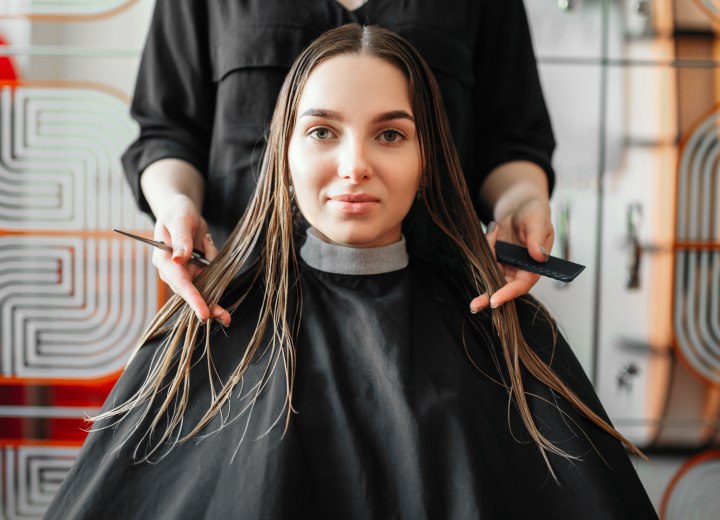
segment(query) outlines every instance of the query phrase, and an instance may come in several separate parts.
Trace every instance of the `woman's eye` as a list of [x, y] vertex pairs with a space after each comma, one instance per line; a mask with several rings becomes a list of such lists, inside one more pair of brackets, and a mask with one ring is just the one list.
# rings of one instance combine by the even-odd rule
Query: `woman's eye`
[[405, 136], [397, 130], [386, 130], [381, 133], [381, 137], [384, 142], [391, 143], [396, 143], [404, 139]]
[[317, 128], [310, 131], [309, 135], [316, 139], [321, 140], [326, 140], [332, 138], [332, 133], [329, 129], [325, 128]]

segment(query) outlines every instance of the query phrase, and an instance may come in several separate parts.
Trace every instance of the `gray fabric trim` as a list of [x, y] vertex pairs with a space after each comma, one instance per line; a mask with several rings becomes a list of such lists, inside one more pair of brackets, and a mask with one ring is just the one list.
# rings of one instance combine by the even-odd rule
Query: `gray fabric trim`
[[385, 246], [370, 248], [355, 248], [322, 241], [310, 227], [307, 231], [307, 238], [300, 251], [301, 258], [310, 266], [321, 271], [338, 274], [355, 275], [367, 275], [380, 274], [400, 270], [407, 267], [409, 260], [404, 237], [392, 244]]

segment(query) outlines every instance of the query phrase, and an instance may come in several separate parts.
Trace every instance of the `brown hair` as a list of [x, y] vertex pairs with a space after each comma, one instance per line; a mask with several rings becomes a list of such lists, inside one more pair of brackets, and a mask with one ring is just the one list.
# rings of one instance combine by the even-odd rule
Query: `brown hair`
[[[452, 142], [438, 87], [430, 70], [415, 49], [398, 35], [378, 27], [352, 24], [329, 31], [310, 44], [295, 61], [282, 87], [272, 120], [267, 144], [261, 165], [257, 189], [245, 213], [217, 258], [194, 282], [210, 307], [216, 304], [239, 273], [250, 269], [252, 280], [230, 310], [236, 309], [254, 286], [260, 284], [262, 303], [256, 329], [241, 360], [228, 380], [216, 389], [211, 378], [212, 401], [205, 414], [188, 434], [176, 439], [189, 398], [189, 377], [193, 352], [203, 341], [209, 370], [213, 370], [210, 345], [210, 325], [203, 327], [189, 307], [177, 296], [172, 297], [152, 321], [141, 340], [141, 345], [160, 333], [166, 333], [163, 346], [140, 389], [124, 403], [102, 414], [94, 419], [121, 418], [134, 408], [145, 406], [141, 421], [150, 412], [152, 403], [159, 405], [146, 435], [150, 438], [161, 421], [165, 428], [148, 458], [167, 440], [183, 441], [195, 435], [219, 413], [259, 350], [269, 353], [268, 368], [276, 369], [277, 362], [282, 360], [287, 388], [285, 427], [291, 416], [295, 365], [295, 329], [298, 316], [288, 317], [290, 285], [298, 271], [287, 155], [288, 145], [294, 129], [299, 99], [310, 73], [321, 62], [342, 54], [366, 54], [389, 62], [403, 72], [408, 80], [424, 170], [421, 185], [424, 210], [458, 260], [467, 284], [478, 294], [492, 293], [504, 285], [504, 278], [495, 261], [472, 205], [456, 151]], [[580, 413], [641, 457], [641, 452], [579, 399], [575, 394], [524, 340], [514, 304], [510, 302], [492, 311], [492, 321], [502, 353], [507, 379], [504, 384], [528, 431], [552, 472], [547, 453], [576, 458], [557, 447], [540, 432], [533, 417], [523, 385], [521, 368], [570, 402]], [[257, 385], [255, 399], [265, 383]]]

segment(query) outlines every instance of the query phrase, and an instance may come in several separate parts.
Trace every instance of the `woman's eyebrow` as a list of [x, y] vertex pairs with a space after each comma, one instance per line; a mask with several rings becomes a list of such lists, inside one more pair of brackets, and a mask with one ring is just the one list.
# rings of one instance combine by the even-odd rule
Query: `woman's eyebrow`
[[[299, 117], [315, 117], [332, 120], [342, 121], [342, 117], [340, 113], [332, 110], [315, 108], [310, 108], [302, 113]], [[414, 122], [413, 116], [405, 110], [394, 110], [379, 114], [373, 118], [372, 122], [377, 123], [400, 119], [406, 119]]]
[[373, 119], [373, 123], [385, 122], [398, 119], [406, 119], [414, 122], [413, 116], [409, 113], [403, 110], [395, 110], [380, 114]]
[[314, 108], [310, 108], [301, 114], [300, 118], [308, 116], [321, 118], [333, 120], [342, 120], [342, 118], [338, 112], [331, 110]]

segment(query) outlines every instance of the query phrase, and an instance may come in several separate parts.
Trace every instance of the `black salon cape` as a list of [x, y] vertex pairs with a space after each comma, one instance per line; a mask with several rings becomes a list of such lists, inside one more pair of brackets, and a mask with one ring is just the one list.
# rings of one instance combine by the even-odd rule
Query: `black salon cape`
[[523, 0], [371, 0], [352, 13], [333, 0], [157, 0], [137, 80], [131, 112], [141, 127], [139, 136], [122, 157], [126, 175], [141, 210], [151, 213], [140, 189], [140, 175], [150, 163], [165, 158], [180, 158], [194, 165], [205, 179], [204, 215], [217, 243], [223, 243], [240, 218], [254, 190], [265, 135], [282, 82], [297, 55], [316, 37], [332, 28], [351, 22], [380, 25], [395, 31], [412, 43], [431, 67], [439, 84], [452, 133], [476, 208], [484, 217], [492, 218], [479, 204], [478, 194], [481, 183], [494, 167], [514, 159], [535, 162], [547, 172], [551, 189], [554, 181], [551, 162], [554, 140], [538, 76]]
[[[91, 432], [48, 512], [46, 519], [335, 519], [637, 519], [655, 518], [654, 510], [622, 445], [581, 417], [570, 406], [526, 374], [525, 389], [558, 405], [570, 415], [564, 418], [552, 405], [530, 398], [535, 419], [544, 434], [562, 449], [583, 459], [572, 462], [551, 456], [560, 484], [554, 482], [535, 444], [530, 440], [504, 389], [490, 379], [500, 378], [493, 356], [500, 356], [488, 324], [489, 312], [470, 315], [466, 300], [456, 296], [442, 270], [411, 263], [408, 268], [387, 274], [360, 276], [332, 274], [301, 266], [302, 315], [297, 346], [297, 367], [293, 414], [284, 437], [281, 405], [285, 396], [284, 372], [279, 366], [247, 419], [245, 414], [202, 441], [182, 443], [159, 462], [131, 464], [130, 455], [138, 439], [134, 436], [118, 451], [114, 451], [135, 423], [133, 414], [116, 428]], [[606, 416], [577, 359], [560, 336], [553, 351], [551, 330], [531, 303], [517, 301], [525, 336], [532, 346], [594, 410]], [[222, 377], [238, 364], [258, 314], [259, 298], [255, 292], [246, 305], [236, 311], [230, 328], [213, 336], [212, 355]], [[141, 383], [159, 342], [144, 346], [120, 379], [107, 402], [121, 402]], [[192, 393], [185, 419], [184, 432], [196, 422], [210, 401], [206, 363], [202, 359], [191, 372]], [[238, 413], [243, 401], [237, 397], [257, 382], [265, 366], [266, 357], [252, 366], [245, 378], [243, 390], [235, 389], [229, 416]], [[218, 417], [203, 433], [216, 429]]]

